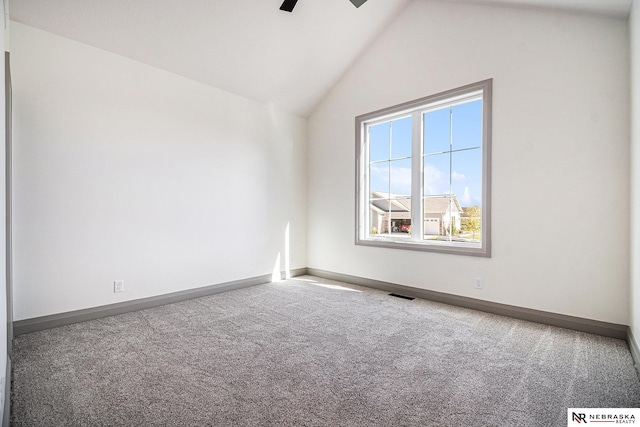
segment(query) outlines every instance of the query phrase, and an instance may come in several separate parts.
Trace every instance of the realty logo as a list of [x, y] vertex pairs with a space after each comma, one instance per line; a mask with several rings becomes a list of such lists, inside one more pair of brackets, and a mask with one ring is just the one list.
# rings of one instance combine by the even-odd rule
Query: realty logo
[[578, 413], [572, 412], [572, 418], [573, 422], [580, 423], [587, 423], [586, 416], [586, 414], [584, 413]]
[[576, 426], [576, 424], [598, 423], [615, 424], [630, 424], [637, 425], [636, 421], [640, 420], [640, 408], [567, 408], [567, 427]]

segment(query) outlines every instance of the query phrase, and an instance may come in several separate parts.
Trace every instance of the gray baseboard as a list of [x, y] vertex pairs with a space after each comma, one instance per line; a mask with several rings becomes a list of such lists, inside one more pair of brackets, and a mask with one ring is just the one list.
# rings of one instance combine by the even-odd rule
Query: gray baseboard
[[634, 336], [630, 327], [627, 327], [627, 342], [637, 371], [640, 378], [640, 347]]
[[625, 340], [628, 338], [628, 326], [604, 322], [530, 309], [480, 300], [472, 298], [428, 290], [371, 279], [337, 273], [313, 268], [307, 268], [307, 274], [324, 278], [341, 281], [394, 293], [477, 310], [490, 313], [543, 324]]
[[[91, 320], [102, 318], [160, 306], [215, 294], [271, 282], [272, 274], [238, 280], [182, 291], [151, 297], [69, 312], [22, 320], [13, 322], [14, 336]], [[306, 274], [307, 268], [290, 270], [291, 277]], [[281, 275], [285, 277], [284, 271]]]
[[[610, 337], [627, 341], [637, 365], [639, 365], [640, 355], [638, 344], [633, 338], [628, 326], [592, 320], [486, 301], [387, 282], [312, 268], [301, 268], [290, 271], [292, 277], [307, 274], [395, 293], [477, 310], [499, 315]], [[213, 285], [195, 289], [87, 309], [23, 320], [14, 322], [14, 336], [18, 335], [101, 318], [159, 306], [270, 282], [272, 278], [271, 274]]]
[[11, 397], [11, 375], [12, 371], [11, 358], [8, 354], [7, 359], [6, 369], [4, 397], [5, 397], [3, 411], [2, 427], [10, 427], [10, 419]]

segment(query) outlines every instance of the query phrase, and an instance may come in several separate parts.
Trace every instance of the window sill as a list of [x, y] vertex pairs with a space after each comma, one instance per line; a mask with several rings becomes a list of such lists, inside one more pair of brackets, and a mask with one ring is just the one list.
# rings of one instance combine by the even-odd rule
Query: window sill
[[410, 240], [406, 238], [379, 238], [368, 238], [364, 239], [356, 238], [355, 245], [363, 246], [420, 251], [464, 255], [491, 258], [490, 246], [485, 242], [484, 247], [479, 243], [467, 242], [418, 241]]

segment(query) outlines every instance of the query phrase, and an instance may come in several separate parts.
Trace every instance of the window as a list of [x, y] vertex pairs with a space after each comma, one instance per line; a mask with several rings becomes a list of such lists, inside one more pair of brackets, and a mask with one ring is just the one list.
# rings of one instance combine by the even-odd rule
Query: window
[[357, 195], [356, 244], [490, 257], [490, 177], [491, 143], [491, 104], [492, 80], [487, 80], [357, 117], [356, 122]]

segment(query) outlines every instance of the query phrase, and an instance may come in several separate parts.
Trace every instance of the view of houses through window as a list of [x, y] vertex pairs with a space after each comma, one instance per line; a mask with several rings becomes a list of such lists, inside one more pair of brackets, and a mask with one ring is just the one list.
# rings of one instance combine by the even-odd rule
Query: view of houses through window
[[[423, 169], [424, 173], [423, 198], [423, 238], [430, 240], [480, 242], [482, 237], [481, 216], [482, 193], [481, 184], [481, 131], [482, 99], [474, 99], [456, 105], [443, 107], [423, 113]], [[411, 116], [372, 125], [369, 129], [369, 164], [370, 214], [369, 223], [372, 235], [384, 235], [411, 236], [412, 138], [412, 127]]]
[[483, 171], [487, 164], [483, 129], [485, 125], [484, 90], [474, 89], [424, 103], [414, 108], [361, 121], [364, 135], [360, 152], [360, 168], [363, 187], [359, 187], [361, 203], [360, 237], [374, 241], [386, 240], [439, 245], [458, 245], [467, 248], [481, 248], [485, 232], [483, 225], [484, 194]]

